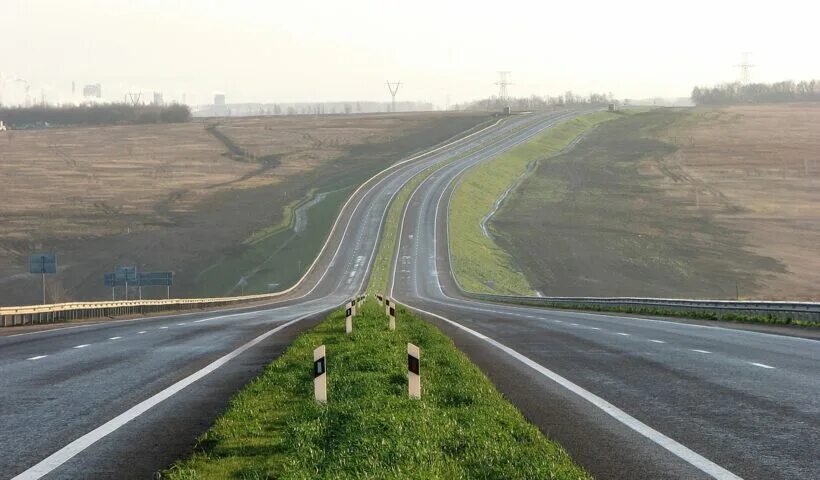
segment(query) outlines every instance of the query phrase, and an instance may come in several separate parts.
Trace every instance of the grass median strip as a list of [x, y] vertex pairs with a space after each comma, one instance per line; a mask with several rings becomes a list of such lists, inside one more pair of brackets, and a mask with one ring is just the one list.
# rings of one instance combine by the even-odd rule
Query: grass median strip
[[[572, 143], [578, 136], [599, 123], [615, 118], [620, 115], [606, 112], [598, 112], [565, 121], [537, 136], [532, 140], [472, 169], [462, 178], [453, 195], [449, 220], [450, 244], [454, 271], [463, 288], [469, 291], [489, 293], [529, 295], [534, 293], [523, 273], [516, 267], [510, 255], [498, 246], [492, 238], [488, 238], [482, 229], [483, 217], [493, 210], [495, 202], [526, 172], [531, 163], [557, 154]], [[490, 221], [488, 227], [493, 236], [501, 233], [494, 230]]]
[[[436, 328], [399, 307], [396, 331], [389, 332], [383, 309], [372, 299], [363, 304], [354, 320], [353, 334], [344, 334], [344, 311], [336, 311], [316, 327], [298, 337], [287, 351], [232, 400], [230, 407], [199, 440], [195, 454], [162, 473], [162, 478], [175, 479], [237, 478], [541, 478], [571, 479], [590, 478], [559, 446], [547, 439], [498, 393], [486, 377]], [[327, 346], [328, 403], [320, 406], [313, 401], [312, 367], [314, 347]], [[407, 393], [407, 342], [421, 347], [422, 400], [410, 400]]]

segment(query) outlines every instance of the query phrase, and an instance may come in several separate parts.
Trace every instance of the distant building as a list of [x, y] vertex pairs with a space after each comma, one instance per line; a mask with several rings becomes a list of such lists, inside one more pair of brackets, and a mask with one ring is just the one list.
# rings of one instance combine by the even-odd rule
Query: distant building
[[153, 95], [153, 105], [158, 106], [163, 106], [164, 104], [163, 94], [160, 92], [154, 92]]
[[101, 84], [94, 84], [92, 85], [85, 85], [83, 88], [83, 96], [87, 97], [102, 98], [101, 91]]
[[214, 105], [222, 107], [226, 106], [226, 99], [224, 94], [216, 94], [214, 97]]

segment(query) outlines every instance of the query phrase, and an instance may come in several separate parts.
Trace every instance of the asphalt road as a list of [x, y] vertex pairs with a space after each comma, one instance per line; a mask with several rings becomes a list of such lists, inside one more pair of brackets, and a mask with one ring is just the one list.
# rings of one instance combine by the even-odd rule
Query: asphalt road
[[820, 478], [820, 344], [817, 340], [676, 321], [555, 310], [479, 302], [463, 297], [451, 274], [447, 241], [448, 200], [457, 177], [472, 165], [488, 160], [489, 154], [463, 159], [439, 169], [419, 186], [409, 200], [400, 225], [400, 246], [394, 259], [391, 297], [420, 312], [443, 329], [523, 412], [541, 430], [564, 445], [572, 456], [599, 479], [696, 479], [700, 478], [797, 479]]
[[207, 429], [234, 393], [282, 351], [291, 338], [361, 291], [373, 260], [380, 231], [391, 200], [406, 182], [432, 165], [488, 148], [505, 138], [542, 127], [549, 117], [531, 116], [506, 120], [475, 134], [400, 163], [368, 181], [343, 208], [325, 247], [299, 287], [286, 297], [273, 303], [222, 311], [96, 323], [0, 337], [0, 478], [147, 478], [189, 452], [197, 435]]

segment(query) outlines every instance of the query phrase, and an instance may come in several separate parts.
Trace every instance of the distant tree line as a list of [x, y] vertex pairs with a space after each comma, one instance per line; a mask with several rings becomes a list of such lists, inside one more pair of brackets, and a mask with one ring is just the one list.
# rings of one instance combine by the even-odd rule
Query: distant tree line
[[528, 97], [511, 97], [504, 99], [495, 96], [462, 104], [455, 105], [452, 109], [470, 111], [486, 111], [499, 110], [508, 106], [514, 111], [535, 111], [552, 109], [558, 107], [577, 105], [606, 105], [610, 103], [617, 103], [612, 93], [603, 94], [599, 93], [592, 93], [586, 96], [576, 94], [570, 90], [562, 95], [552, 96], [548, 95], [544, 96], [533, 95]]
[[0, 107], [0, 119], [13, 128], [22, 128], [49, 125], [59, 126], [72, 125], [121, 125], [134, 124], [177, 123], [186, 122], [191, 119], [191, 113], [188, 105], [174, 104], [166, 106], [150, 105], [132, 105], [121, 103], [97, 104], [61, 106], [40, 105], [29, 107], [14, 107], [6, 108]]
[[820, 82], [813, 80], [800, 82], [784, 81], [770, 84], [760, 83], [745, 84], [735, 83], [725, 84], [713, 87], [695, 87], [692, 92], [691, 99], [697, 105], [718, 105], [799, 102], [815, 102], [820, 101]]

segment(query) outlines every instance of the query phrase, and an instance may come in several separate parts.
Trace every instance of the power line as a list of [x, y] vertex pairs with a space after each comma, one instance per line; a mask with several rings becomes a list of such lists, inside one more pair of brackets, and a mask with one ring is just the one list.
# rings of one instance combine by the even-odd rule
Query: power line
[[391, 94], [392, 100], [392, 112], [396, 112], [396, 95], [402, 82], [393, 82], [387, 81], [386, 84]]

